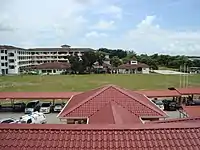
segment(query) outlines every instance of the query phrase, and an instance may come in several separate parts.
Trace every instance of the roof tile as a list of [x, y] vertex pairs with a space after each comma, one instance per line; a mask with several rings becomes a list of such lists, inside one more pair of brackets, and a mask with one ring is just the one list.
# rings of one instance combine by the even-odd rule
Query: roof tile
[[[66, 125], [24, 125], [19, 125], [15, 124], [7, 125], [0, 125], [0, 137], [6, 137], [1, 140], [0, 145], [1, 149], [39, 149], [39, 147], [42, 149], [53, 149], [64, 148], [69, 150], [74, 149], [108, 149], [112, 150], [119, 149], [132, 149], [136, 148], [147, 149], [153, 148], [154, 149], [182, 149], [187, 148], [187, 149], [200, 147], [200, 135], [199, 133], [200, 127], [199, 123], [186, 123], [172, 123], [167, 126], [164, 124], [145, 124], [126, 126], [128, 125], [118, 126], [100, 126], [100, 128], [98, 124], [96, 129], [94, 125], [72, 125], [74, 126]], [[42, 136], [43, 140], [39, 137]], [[38, 135], [37, 137], [34, 135]], [[23, 137], [27, 137], [26, 139]]]
[[[103, 109], [105, 109], [105, 105], [107, 108], [109, 104], [110, 105], [107, 111], [111, 111], [109, 113], [113, 112], [115, 120], [117, 118], [117, 114], [120, 114], [118, 110], [126, 109], [131, 114], [139, 119], [138, 117], [142, 117], [149, 116], [153, 117], [157, 116], [158, 117], [162, 117], [166, 116], [166, 114], [158, 108], [151, 102], [145, 97], [140, 94], [132, 92], [134, 91], [129, 92], [128, 90], [121, 89], [115, 86], [107, 86], [102, 88], [101, 88], [83, 93], [74, 96], [70, 101], [63, 111], [61, 112], [59, 116], [62, 117], [88, 117], [91, 119], [95, 114], [99, 113], [99, 111], [103, 112], [102, 108]], [[100, 116], [95, 120], [102, 119]], [[107, 117], [106, 115], [103, 117]], [[117, 110], [116, 112], [114, 111]], [[126, 117], [125, 115], [124, 118]]]

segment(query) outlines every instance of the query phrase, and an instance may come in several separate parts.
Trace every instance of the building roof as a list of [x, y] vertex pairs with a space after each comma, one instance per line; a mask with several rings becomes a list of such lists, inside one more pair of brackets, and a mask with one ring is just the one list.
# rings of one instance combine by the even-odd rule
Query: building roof
[[123, 64], [119, 66], [118, 65], [118, 69], [136, 69], [141, 67], [142, 68], [149, 68], [149, 66], [143, 63], [139, 63], [137, 64]]
[[39, 65], [33, 66], [28, 67], [28, 68], [33, 69], [69, 69], [71, 67], [70, 63], [64, 62], [50, 62], [48, 63], [44, 63]]
[[163, 124], [121, 125], [58, 125], [44, 124], [46, 125], [34, 124], [0, 124], [0, 147], [3, 149], [13, 149], [17, 150], [26, 149], [35, 149], [39, 150], [46, 149], [65, 149], [69, 150], [80, 149], [94, 149], [98, 150], [105, 149], [114, 150], [118, 149], [129, 150], [137, 149], [150, 150], [163, 150], [170, 149], [168, 150], [177, 149], [194, 149], [198, 150], [200, 146], [200, 127], [199, 123], [173, 123], [167, 125]]
[[195, 87], [193, 88], [176, 88], [175, 90], [181, 94], [182, 95], [188, 95], [195, 94], [200, 95], [200, 87]]
[[94, 51], [94, 49], [88, 48], [74, 48], [68, 47], [64, 47], [62, 48], [32, 48], [27, 50], [32, 51], [65, 51], [69, 52], [67, 51], [72, 52], [80, 52], [78, 51], [83, 52], [90, 51]]
[[200, 124], [200, 117], [188, 117], [186, 118], [181, 118], [169, 119], [156, 121], [145, 122], [148, 124], [152, 124], [165, 123], [186, 123], [199, 122]]
[[[122, 116], [136, 119], [136, 115], [138, 121], [141, 116], [143, 118], [148, 117], [157, 118], [162, 117], [166, 117], [167, 115], [154, 104], [144, 96], [135, 92], [123, 89], [113, 85], [109, 85], [103, 87], [86, 92], [73, 96], [69, 103], [62, 111], [59, 115], [59, 117], [65, 118], [72, 117], [86, 117], [90, 119], [91, 119], [92, 123], [99, 122], [96, 120], [101, 120], [102, 116], [105, 117], [111, 117], [104, 114], [104, 111], [102, 111], [106, 107], [108, 107], [106, 111], [111, 111], [115, 119], [116, 118], [122, 118]], [[99, 116], [95, 118], [95, 120], [91, 117], [95, 115]], [[102, 115], [98, 115], [101, 111], [102, 113]], [[121, 114], [122, 111], [125, 114]], [[129, 120], [125, 118], [124, 118], [124, 120]], [[126, 114], [128, 115], [123, 115]]]
[[138, 116], [132, 113], [125, 108], [124, 108], [120, 105], [115, 102], [116, 101], [112, 101], [108, 103], [103, 107], [103, 108], [98, 111], [93, 115], [90, 118], [89, 123], [92, 124], [129, 124], [138, 123], [142, 123], [142, 122]]
[[150, 98], [165, 97], [177, 97], [181, 96], [181, 94], [175, 90], [138, 90], [140, 91], [135, 91], [135, 92], [146, 95], [146, 96]]
[[81, 93], [79, 92], [0, 92], [0, 99], [67, 99], [71, 98], [72, 95], [75, 95]]
[[9, 50], [9, 49], [13, 50], [16, 49], [23, 50], [23, 48], [15, 47], [16, 46], [4, 45], [0, 45], [0, 49], [5, 49]]
[[189, 117], [200, 117], [200, 106], [184, 106], [183, 109], [187, 114]]

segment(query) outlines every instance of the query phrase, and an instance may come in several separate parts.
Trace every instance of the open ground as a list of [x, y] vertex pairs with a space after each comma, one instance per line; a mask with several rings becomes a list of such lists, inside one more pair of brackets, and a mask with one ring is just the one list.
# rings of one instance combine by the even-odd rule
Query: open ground
[[[169, 87], [180, 87], [180, 75], [170, 75], [148, 74], [134, 74], [130, 75], [114, 74], [103, 74], [99, 75], [95, 74], [93, 75], [55, 75], [41, 76], [37, 75], [19, 76], [0, 76], [0, 91], [31, 91], [36, 92], [40, 91], [42, 92], [75, 91], [86, 91], [103, 85], [110, 84], [114, 84], [126, 88], [134, 90], [149, 89], [166, 89]], [[188, 80], [188, 86], [193, 87], [200, 86], [200, 75], [189, 75]]]

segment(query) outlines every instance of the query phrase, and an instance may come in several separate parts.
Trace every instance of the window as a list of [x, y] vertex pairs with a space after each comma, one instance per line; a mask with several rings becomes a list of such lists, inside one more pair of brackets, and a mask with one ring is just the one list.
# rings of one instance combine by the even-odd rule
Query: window
[[31, 118], [30, 120], [29, 118], [27, 121], [27, 124], [31, 124], [32, 122]]
[[1, 50], [1, 53], [4, 53], [4, 50]]
[[83, 119], [67, 119], [67, 124], [87, 124], [87, 119], [85, 118], [81, 118]]
[[4, 66], [6, 64], [2, 63], [1, 62], [1, 66]]
[[1, 56], [1, 60], [4, 60], [4, 56]]
[[10, 63], [14, 63], [14, 59], [10, 59], [9, 62]]
[[9, 69], [14, 69], [16, 67], [12, 65], [11, 66], [10, 64]]
[[14, 53], [9, 53], [10, 58], [11, 57], [14, 56]]
[[6, 68], [8, 65], [7, 61], [5, 64]]

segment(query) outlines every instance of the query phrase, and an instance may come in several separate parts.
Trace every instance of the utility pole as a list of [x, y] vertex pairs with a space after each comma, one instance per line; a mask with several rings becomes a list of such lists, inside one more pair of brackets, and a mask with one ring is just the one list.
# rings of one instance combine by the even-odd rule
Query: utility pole
[[180, 82], [179, 88], [183, 87], [182, 86], [182, 66], [180, 64], [180, 75], [179, 84]]
[[186, 84], [187, 82], [186, 87], [190, 86], [189, 85], [189, 66], [187, 66], [187, 77], [186, 75], [187, 79], [186, 77]]
[[186, 86], [186, 64], [184, 62], [184, 76], [183, 80], [184, 80], [183, 88], [187, 87]]

